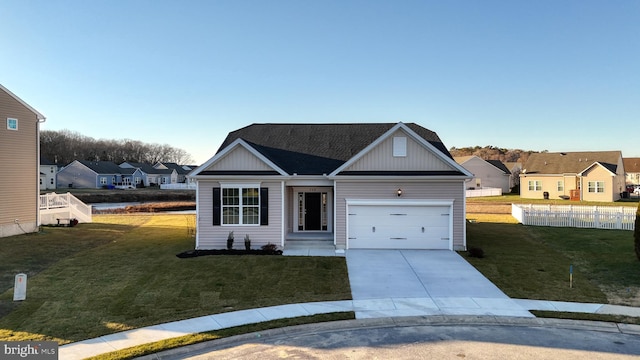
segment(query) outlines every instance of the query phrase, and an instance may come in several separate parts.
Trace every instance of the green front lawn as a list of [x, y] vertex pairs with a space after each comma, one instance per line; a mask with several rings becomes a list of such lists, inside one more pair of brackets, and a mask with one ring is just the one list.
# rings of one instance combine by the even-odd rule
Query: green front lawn
[[[331, 301], [351, 298], [345, 259], [340, 257], [226, 256], [207, 256], [180, 260], [174, 255], [194, 247], [194, 240], [189, 234], [193, 226], [193, 215], [97, 215], [92, 224], [82, 224], [73, 228], [44, 228], [42, 233], [3, 238], [0, 256], [0, 340], [50, 339], [66, 343], [124, 330], [204, 315], [264, 306], [314, 301]], [[472, 214], [476, 222], [467, 224], [468, 245], [483, 248], [486, 258], [466, 258], [510, 297], [523, 298], [640, 305], [640, 264], [634, 255], [632, 232], [624, 231], [533, 227], [517, 224], [507, 215]], [[27, 301], [12, 302], [13, 276], [20, 272], [29, 274]], [[569, 288], [569, 265], [574, 269], [574, 288]]]
[[[486, 258], [465, 258], [509, 296], [516, 298], [522, 298], [601, 303], [611, 303], [640, 306], [640, 264], [633, 251], [633, 232], [628, 231], [524, 226], [519, 224], [500, 222], [500, 216], [473, 214], [477, 221], [467, 224], [468, 246], [482, 248]], [[570, 270], [573, 264], [573, 287], [569, 288]]]
[[[2, 238], [0, 297], [0, 340], [50, 339], [65, 343], [81, 340], [119, 331], [205, 315], [258, 307], [305, 302], [351, 299], [345, 259], [340, 257], [228, 256], [206, 256], [179, 260], [175, 254], [194, 248], [194, 240], [187, 231], [193, 224], [193, 215], [94, 215], [94, 223], [70, 228], [44, 228], [44, 233]], [[19, 272], [29, 273], [27, 300], [19, 303], [12, 302], [12, 276]]]
[[637, 207], [640, 199], [636, 196], [626, 199], [621, 199], [615, 202], [604, 202], [582, 201], [572, 201], [560, 199], [535, 199], [521, 198], [519, 194], [512, 194], [508, 193], [500, 196], [474, 197], [465, 199], [467, 203], [472, 204], [484, 203], [491, 204], [543, 204], [564, 205], [597, 206], [626, 206]]

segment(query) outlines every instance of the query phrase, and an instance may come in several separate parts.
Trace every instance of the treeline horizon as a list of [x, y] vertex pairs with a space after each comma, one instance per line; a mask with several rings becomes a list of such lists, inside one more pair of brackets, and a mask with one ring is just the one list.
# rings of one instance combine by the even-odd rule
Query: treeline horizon
[[539, 151], [516, 149], [511, 149], [501, 148], [489, 145], [482, 147], [478, 146], [458, 148], [454, 147], [450, 148], [449, 151], [453, 157], [471, 156], [474, 155], [486, 160], [499, 160], [503, 162], [520, 162], [525, 163], [530, 155], [534, 153], [543, 153], [548, 152], [547, 150]]
[[97, 139], [66, 129], [61, 130], [41, 130], [40, 135], [40, 148], [41, 156], [61, 166], [65, 166], [76, 160], [101, 161], [109, 161], [119, 164], [123, 162], [133, 162], [154, 164], [158, 162], [169, 162], [184, 165], [192, 164], [194, 160], [185, 150], [174, 147], [168, 144], [146, 143], [141, 141], [129, 139]]

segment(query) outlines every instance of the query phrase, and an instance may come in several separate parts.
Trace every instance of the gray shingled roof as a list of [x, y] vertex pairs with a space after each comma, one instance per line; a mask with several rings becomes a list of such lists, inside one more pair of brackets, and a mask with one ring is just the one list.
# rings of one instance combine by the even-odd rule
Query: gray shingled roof
[[[357, 154], [393, 127], [396, 123], [325, 124], [267, 124], [253, 124], [230, 133], [220, 147], [219, 152], [238, 139], [243, 139], [265, 156], [288, 173], [309, 174], [316, 174], [329, 173]], [[406, 124], [406, 126], [430, 143], [446, 156], [452, 158], [450, 154], [436, 133], [413, 123]]]
[[86, 166], [95, 172], [99, 174], [120, 174], [122, 169], [116, 164], [112, 162], [108, 161], [99, 161], [77, 160], [82, 164]]
[[618, 161], [621, 156], [621, 151], [606, 151], [602, 152], [569, 152], [547, 153], [532, 153], [523, 167], [523, 173], [526, 169], [526, 174], [538, 173], [543, 174], [561, 174], [565, 173], [572, 174], [576, 174], [582, 172], [589, 166], [596, 162], [600, 163], [610, 171], [615, 173], [617, 169]]
[[486, 161], [492, 165], [500, 170], [501, 170], [506, 174], [511, 174], [510, 170], [509, 170], [503, 162], [499, 160], [484, 160]]

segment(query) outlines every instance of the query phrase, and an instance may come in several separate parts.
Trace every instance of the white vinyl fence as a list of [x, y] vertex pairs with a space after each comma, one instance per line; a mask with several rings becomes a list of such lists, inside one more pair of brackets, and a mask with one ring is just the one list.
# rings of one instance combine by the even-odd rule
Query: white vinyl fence
[[166, 184], [162, 184], [161, 183], [160, 188], [164, 190], [195, 190], [196, 188], [196, 184], [195, 182], [193, 183], [180, 183]]
[[475, 197], [494, 196], [501, 196], [502, 194], [502, 189], [500, 188], [479, 188], [481, 189], [466, 190], [466, 197]]
[[512, 216], [524, 225], [559, 227], [591, 228], [604, 229], [634, 230], [636, 211], [636, 207], [592, 206], [558, 205], [552, 205], [512, 204]]

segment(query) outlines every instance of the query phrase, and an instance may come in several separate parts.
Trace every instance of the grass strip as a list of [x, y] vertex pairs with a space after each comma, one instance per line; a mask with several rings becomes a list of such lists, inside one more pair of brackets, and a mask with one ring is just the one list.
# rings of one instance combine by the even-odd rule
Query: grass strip
[[552, 318], [565, 319], [578, 320], [597, 321], [619, 323], [640, 325], [640, 317], [633, 317], [621, 315], [598, 314], [590, 313], [564, 312], [548, 311], [530, 310], [531, 313], [537, 317], [546, 318]]
[[334, 321], [347, 320], [355, 319], [355, 312], [338, 312], [336, 313], [319, 314], [315, 315], [275, 320], [229, 328], [179, 337], [129, 348], [88, 358], [88, 360], [124, 360], [194, 344], [238, 335], [291, 326]]

